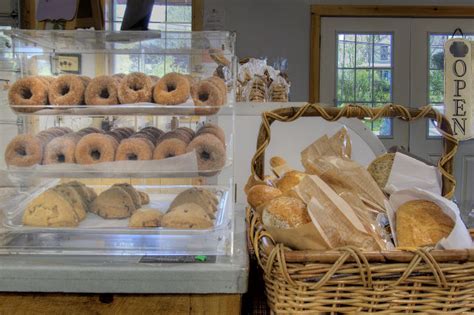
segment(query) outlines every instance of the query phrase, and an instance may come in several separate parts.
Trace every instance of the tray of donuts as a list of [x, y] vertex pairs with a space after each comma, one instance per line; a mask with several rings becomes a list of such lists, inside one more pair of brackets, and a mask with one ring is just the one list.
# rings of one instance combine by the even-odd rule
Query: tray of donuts
[[132, 185], [126, 182], [120, 182], [110, 185], [87, 185], [77, 180], [62, 181], [54, 180], [48, 184], [31, 192], [12, 194], [11, 198], [3, 201], [4, 217], [3, 225], [8, 228], [53, 229], [73, 228], [78, 229], [138, 229], [154, 233], [169, 230], [174, 233], [178, 230], [186, 230], [190, 232], [208, 231], [225, 224], [228, 220], [227, 208], [228, 188], [221, 186], [168, 186]]
[[8, 101], [12, 110], [19, 114], [50, 115], [195, 115], [215, 115], [222, 107], [233, 103], [231, 83], [227, 83], [218, 76], [200, 77], [174, 72], [168, 73], [161, 78], [154, 75], [149, 75], [139, 72], [133, 72], [128, 74], [103, 75], [92, 78], [83, 75], [65, 74], [56, 77], [50, 76], [27, 76], [19, 79], [10, 86], [8, 92]]
[[166, 132], [150, 125], [137, 130], [126, 127], [120, 127], [106, 131], [93, 127], [87, 127], [74, 131], [67, 127], [52, 127], [35, 134], [20, 134], [14, 137], [5, 148], [4, 158], [9, 172], [13, 174], [29, 176], [33, 175], [49, 177], [172, 177], [184, 177], [213, 176], [219, 174], [223, 168], [231, 165], [231, 154], [227, 154], [227, 148], [231, 148], [231, 136], [227, 137], [223, 129], [216, 124], [208, 123], [202, 123], [194, 130], [187, 127], [180, 127]]

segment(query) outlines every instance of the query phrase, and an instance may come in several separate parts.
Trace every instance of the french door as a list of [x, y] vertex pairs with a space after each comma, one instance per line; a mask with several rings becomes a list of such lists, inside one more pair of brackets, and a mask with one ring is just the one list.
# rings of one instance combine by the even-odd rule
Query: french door
[[[467, 37], [474, 40], [474, 20], [470, 19], [361, 18], [335, 18], [329, 17], [321, 19], [321, 73], [320, 88], [321, 102], [338, 106], [348, 103], [356, 103], [377, 106], [392, 102], [412, 107], [419, 107], [430, 104], [443, 111], [444, 80], [443, 75], [444, 60], [443, 45], [456, 28], [461, 28]], [[376, 133], [387, 148], [393, 145], [403, 146], [418, 156], [436, 162], [442, 151], [441, 139], [431, 122], [424, 121], [408, 124], [398, 121], [375, 122], [365, 124]], [[455, 173], [457, 181], [456, 199], [461, 206], [466, 223], [468, 214], [474, 207], [474, 139], [460, 143], [455, 162]]]

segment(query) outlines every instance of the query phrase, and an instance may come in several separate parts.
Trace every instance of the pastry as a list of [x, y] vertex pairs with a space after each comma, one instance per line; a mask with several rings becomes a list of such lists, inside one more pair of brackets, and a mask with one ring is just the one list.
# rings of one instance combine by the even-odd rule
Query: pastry
[[426, 200], [412, 200], [401, 205], [396, 211], [396, 234], [399, 247], [417, 247], [434, 245], [443, 238], [447, 237], [451, 232], [454, 226], [454, 221], [447, 215], [443, 211], [438, 205], [433, 202]]
[[190, 93], [190, 86], [189, 81], [184, 75], [177, 73], [173, 72], [167, 74], [160, 79], [158, 81], [153, 90], [153, 98], [156, 103], [166, 105], [177, 105], [186, 102], [189, 97]]
[[183, 229], [205, 229], [213, 227], [213, 222], [204, 209], [202, 209], [199, 205], [192, 203], [185, 203], [187, 204], [182, 204], [172, 209], [165, 214], [162, 218], [161, 222], [161, 226], [166, 228]]
[[152, 98], [152, 94], [153, 82], [151, 78], [144, 74], [139, 72], [134, 72], [127, 75], [121, 79], [118, 89], [118, 97], [121, 104], [130, 104], [142, 102], [151, 102]]
[[112, 136], [104, 134], [92, 133], [81, 138], [77, 144], [75, 150], [75, 158], [78, 164], [94, 164], [102, 162], [115, 161], [115, 153], [118, 146], [118, 143]]
[[35, 136], [26, 134], [16, 136], [7, 146], [5, 153], [5, 160], [7, 165], [12, 166], [31, 166], [42, 163], [45, 148], [50, 141], [57, 137], [59, 137], [71, 132], [71, 130], [67, 128], [50, 128], [39, 133]]
[[224, 145], [226, 144], [226, 140], [225, 133], [223, 129], [217, 125], [209, 123], [205, 123], [196, 133], [196, 136], [203, 134], [209, 133], [212, 134], [221, 140], [221, 141]]
[[78, 225], [79, 219], [72, 205], [65, 196], [53, 190], [47, 190], [31, 201], [26, 208], [23, 215], [23, 224], [31, 226], [52, 227], [73, 227]]
[[215, 218], [215, 214], [218, 209], [218, 205], [219, 201], [216, 195], [209, 191], [205, 189], [201, 188], [193, 187], [182, 192], [177, 195], [173, 201], [170, 206], [170, 212], [174, 209], [183, 204], [194, 203], [200, 206], [208, 214], [211, 219]]
[[79, 105], [84, 103], [84, 96], [86, 85], [81, 77], [76, 75], [66, 74], [68, 75], [62, 75], [58, 77], [51, 83], [49, 87], [48, 92], [49, 103], [52, 105]]
[[198, 171], [217, 171], [224, 167], [227, 159], [226, 154], [226, 150], [224, 144], [217, 137], [212, 134], [202, 134], [195, 137], [189, 144], [186, 149], [187, 153], [195, 151], [197, 157], [198, 163]]
[[137, 190], [131, 185], [127, 183], [117, 183], [119, 184], [115, 184], [111, 187], [119, 187], [125, 190], [129, 195], [132, 199], [133, 202], [136, 209], [139, 209], [141, 206], [142, 205], [141, 196]]
[[282, 196], [271, 200], [264, 206], [262, 213], [262, 221], [264, 225], [285, 229], [298, 227], [299, 226], [311, 222], [311, 220], [307, 212], [306, 205], [300, 200], [296, 198]]
[[14, 109], [20, 112], [33, 112], [44, 108], [43, 104], [44, 105], [48, 104], [48, 88], [49, 84], [45, 80], [39, 79], [41, 78], [31, 76], [19, 79], [13, 83], [8, 92], [8, 98], [10, 105], [26, 105], [31, 107], [19, 108]]
[[132, 198], [126, 190], [121, 187], [116, 186], [112, 186], [112, 187], [104, 191], [96, 197], [90, 206], [90, 211], [106, 219], [120, 219], [129, 217], [131, 214], [137, 210], [137, 208]]
[[52, 189], [57, 192], [67, 199], [70, 203], [76, 215], [80, 221], [84, 220], [86, 216], [88, 209], [88, 205], [85, 200], [73, 186], [61, 185], [56, 186]]
[[96, 77], [90, 81], [85, 91], [85, 103], [88, 105], [112, 105], [119, 104], [118, 95], [118, 89], [117, 91], [118, 82], [115, 77], [109, 76], [104, 75]]
[[256, 185], [248, 190], [247, 199], [250, 206], [254, 209], [256, 209], [265, 204], [265, 203], [282, 195], [282, 192], [278, 189], [270, 186], [264, 185]]
[[129, 220], [129, 227], [132, 228], [155, 227], [159, 227], [161, 219], [164, 216], [161, 212], [154, 209], [140, 209], [133, 213]]

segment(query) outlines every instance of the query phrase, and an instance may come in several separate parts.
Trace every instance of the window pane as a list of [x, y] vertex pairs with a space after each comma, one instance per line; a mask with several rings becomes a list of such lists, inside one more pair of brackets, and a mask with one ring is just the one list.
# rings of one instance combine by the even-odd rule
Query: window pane
[[150, 18], [150, 22], [166, 22], [166, 5], [161, 5], [155, 4], [153, 8], [152, 13]]
[[373, 100], [372, 93], [372, 71], [370, 70], [358, 70], [360, 69], [356, 70], [356, 101], [361, 102], [369, 102]]
[[337, 99], [342, 102], [347, 101], [351, 102], [355, 101], [354, 92], [354, 70], [338, 70], [337, 94]]
[[374, 70], [374, 101], [379, 102], [386, 103], [391, 102], [392, 91], [391, 90], [391, 84], [392, 80], [391, 69], [385, 69], [383, 70]]
[[[349, 103], [365, 105], [372, 107], [380, 106], [384, 104], [392, 101], [392, 75], [393, 71], [392, 58], [392, 46], [393, 34], [353, 34], [341, 33], [337, 35], [337, 49], [338, 53], [337, 60], [336, 101], [337, 106], [342, 106]], [[392, 136], [392, 120], [386, 119], [376, 122], [364, 121], [365, 124], [378, 135], [383, 136]]]
[[338, 68], [355, 68], [355, 44], [354, 40], [355, 36], [353, 35], [341, 34], [337, 37], [339, 38], [338, 45]]
[[165, 59], [163, 55], [150, 54], [146, 54], [148, 55], [145, 55], [145, 73], [149, 75], [155, 75], [159, 77], [161, 77], [165, 75]]
[[167, 22], [184, 22], [191, 23], [192, 15], [192, 10], [190, 2], [189, 4], [181, 5], [167, 5], [166, 18]]

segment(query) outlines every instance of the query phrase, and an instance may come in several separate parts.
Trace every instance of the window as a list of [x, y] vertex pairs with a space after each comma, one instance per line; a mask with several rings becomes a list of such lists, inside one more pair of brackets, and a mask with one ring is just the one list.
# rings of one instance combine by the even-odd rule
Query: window
[[[392, 34], [370, 34], [338, 33], [337, 38], [337, 64], [336, 87], [336, 102], [337, 106], [342, 106], [346, 104], [359, 104], [373, 107], [380, 106], [392, 102], [393, 97], [392, 92], [392, 74], [393, 70], [392, 57]], [[392, 123], [391, 119], [382, 119], [374, 122], [366, 121], [367, 126], [377, 135], [383, 137], [388, 137], [392, 136]]]
[[[428, 103], [438, 110], [444, 113], [444, 43], [452, 36], [449, 34], [430, 34], [429, 37], [428, 49], [429, 55], [428, 82]], [[428, 137], [439, 137], [440, 135], [431, 121], [428, 127]], [[467, 39], [474, 40], [474, 36], [466, 36]]]
[[[189, 72], [190, 61], [189, 56], [183, 55], [172, 55], [168, 56], [148, 54], [143, 56], [137, 55], [114, 55], [112, 62], [112, 68], [115, 73], [128, 73], [134, 71], [139, 71], [159, 76], [160, 77], [169, 72]], [[188, 32], [192, 30], [192, 0], [156, 0], [153, 9], [150, 19], [149, 29], [152, 30]], [[113, 0], [111, 6], [111, 20], [108, 24], [112, 30], [120, 30], [126, 7], [127, 0]]]

